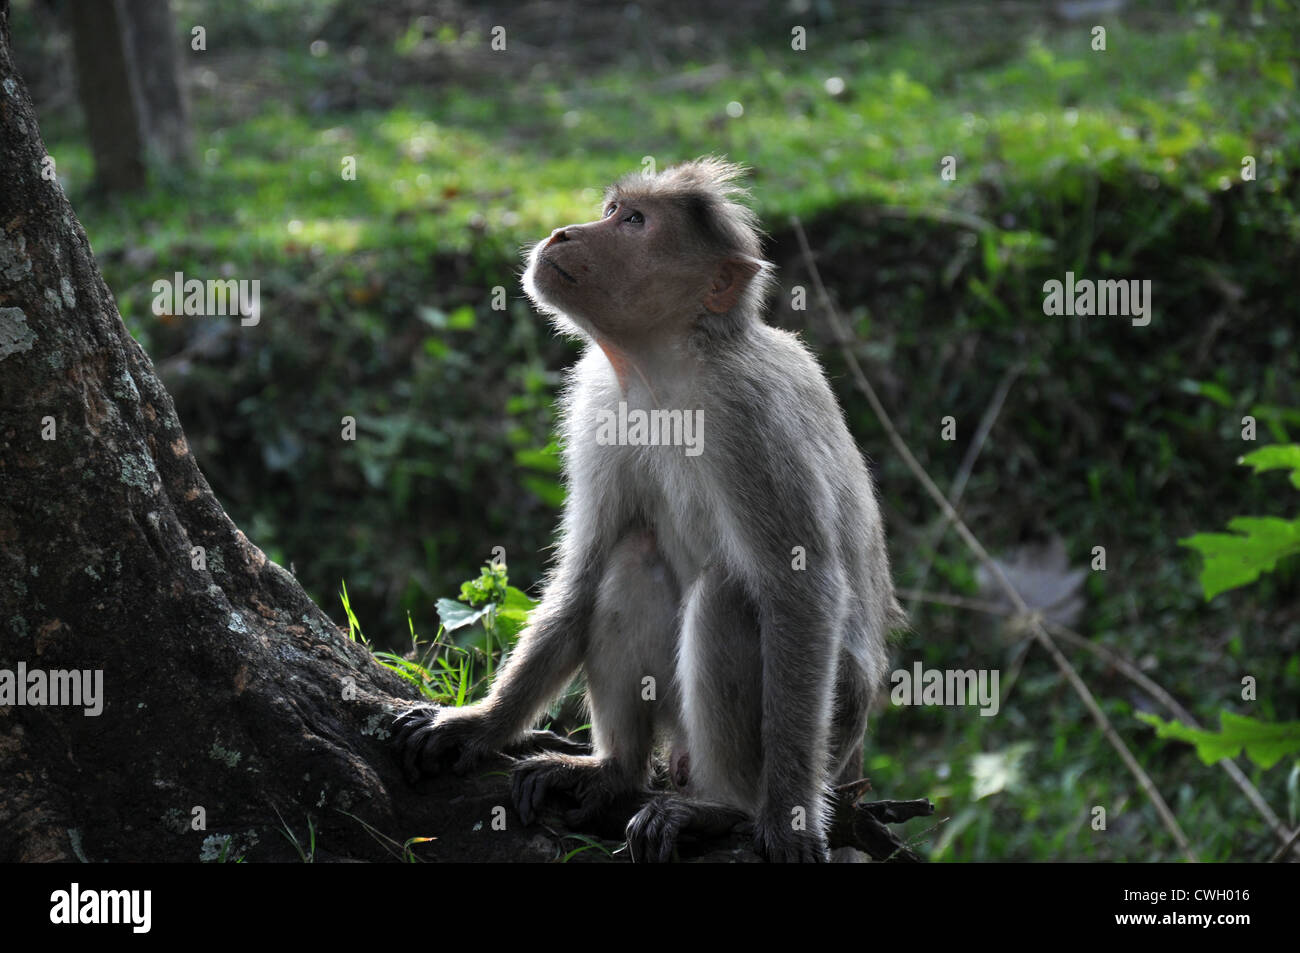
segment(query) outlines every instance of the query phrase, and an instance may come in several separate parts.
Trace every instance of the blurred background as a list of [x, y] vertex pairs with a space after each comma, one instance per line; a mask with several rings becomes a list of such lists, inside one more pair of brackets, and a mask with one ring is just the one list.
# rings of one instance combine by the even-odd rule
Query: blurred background
[[[846, 370], [791, 228], [798, 215], [860, 358], [911, 448], [944, 489], [960, 489], [960, 512], [1051, 618], [1126, 660], [1212, 726], [1223, 709], [1279, 722], [1300, 717], [1300, 582], [1294, 557], [1252, 585], [1205, 600], [1198, 555], [1177, 541], [1243, 514], [1294, 517], [1297, 496], [1281, 474], [1253, 476], [1236, 459], [1256, 446], [1300, 435], [1297, 167], [1300, 163], [1299, 14], [1286, 2], [800, 2], [526, 3], [136, 0], [108, 3], [14, 0], [12, 47], [37, 105], [44, 140], [127, 325], [157, 365], [212, 489], [238, 525], [344, 626], [340, 589], [373, 645], [396, 648], [439, 627], [438, 607], [503, 546], [511, 583], [535, 596], [563, 498], [552, 437], [555, 388], [576, 353], [529, 310], [518, 283], [520, 247], [562, 224], [596, 217], [601, 187], [624, 172], [718, 152], [746, 164], [781, 282], [769, 319], [799, 332], [825, 363], [856, 437], [880, 480], [896, 577], [914, 621], [894, 649], [896, 665], [1002, 670], [1001, 717], [981, 718], [974, 709], [883, 707], [875, 718], [866, 767], [880, 797], [933, 797], [941, 809], [925, 840], [935, 859], [1152, 860], [1182, 856], [1052, 663], [1005, 617], [972, 558], [908, 473]], [[1205, 859], [1265, 859], [1279, 844], [1238, 784], [1134, 718], [1160, 706], [1113, 661], [1073, 649], [1069, 653]], [[1152, 281], [1153, 320], [1044, 316], [1042, 283], [1066, 275]], [[153, 283], [173, 276], [260, 280], [261, 323], [153, 314]], [[1267, 770], [1243, 759], [1242, 769], [1282, 819], [1295, 824], [1300, 780], [1293, 757]], [[1241, 701], [1242, 676], [1258, 679], [1258, 701]], [[358, 440], [340, 441], [341, 417], [355, 417]], [[1245, 415], [1258, 420], [1257, 444], [1241, 439]], [[1107, 808], [1108, 830], [1092, 829], [1093, 806]], [[809, 288], [806, 310], [791, 307], [795, 286]]]

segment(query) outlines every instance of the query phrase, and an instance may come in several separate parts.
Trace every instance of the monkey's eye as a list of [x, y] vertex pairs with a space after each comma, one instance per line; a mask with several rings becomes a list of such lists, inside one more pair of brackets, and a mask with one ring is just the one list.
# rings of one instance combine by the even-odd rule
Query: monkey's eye
[[617, 204], [611, 204], [604, 210], [604, 217], [608, 217], [612, 215], [618, 208]]
[[633, 224], [644, 224], [644, 216], [638, 211], [633, 211], [622, 221]]

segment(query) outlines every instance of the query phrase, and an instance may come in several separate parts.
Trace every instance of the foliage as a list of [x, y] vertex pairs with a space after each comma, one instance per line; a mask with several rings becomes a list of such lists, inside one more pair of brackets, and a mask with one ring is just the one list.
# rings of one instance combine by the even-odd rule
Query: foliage
[[[1202, 533], [1180, 540], [1180, 544], [1199, 551], [1204, 559], [1200, 580], [1207, 601], [1224, 591], [1257, 581], [1261, 572], [1273, 570], [1279, 560], [1300, 552], [1300, 517], [1290, 520], [1274, 517], [1235, 517], [1226, 525], [1237, 534]], [[1241, 458], [1239, 462], [1253, 467], [1256, 474], [1270, 470], [1290, 469], [1290, 482], [1300, 490], [1300, 444], [1265, 446]]]
[[[378, 660], [417, 687], [426, 698], [438, 704], [462, 706], [480, 696], [491, 680], [494, 667], [513, 644], [536, 602], [520, 590], [508, 584], [507, 567], [501, 561], [484, 565], [480, 576], [461, 584], [460, 601], [439, 598], [437, 608], [442, 623], [434, 642], [424, 647], [416, 634], [413, 621], [408, 618], [411, 648], [405, 656], [382, 650], [374, 653]], [[482, 665], [483, 678], [475, 678], [477, 665]], [[461, 632], [452, 641], [444, 638], [454, 632]], [[349, 626], [354, 625], [354, 617], [348, 608]]]
[[1156, 727], [1159, 737], [1176, 739], [1194, 744], [1201, 760], [1208, 765], [1224, 758], [1235, 758], [1244, 751], [1251, 760], [1262, 768], [1270, 768], [1284, 757], [1300, 750], [1300, 722], [1269, 723], [1223, 711], [1220, 715], [1220, 732], [1214, 732], [1196, 729], [1176, 721], [1165, 721], [1149, 713], [1139, 712], [1138, 718]]
[[[1261, 572], [1273, 570], [1280, 559], [1300, 552], [1300, 517], [1290, 521], [1273, 517], [1236, 517], [1226, 524], [1241, 535], [1201, 533], [1180, 541], [1181, 545], [1198, 550], [1205, 559], [1200, 579], [1206, 601], [1222, 592], [1257, 581]], [[1266, 723], [1225, 711], [1220, 711], [1220, 733], [1209, 732], [1175, 721], [1168, 722], [1148, 713], [1139, 713], [1137, 717], [1156, 727], [1158, 736], [1195, 743], [1198, 755], [1206, 764], [1240, 755], [1242, 751], [1261, 768], [1270, 768], [1286, 755], [1300, 751], [1300, 722]], [[1241, 458], [1239, 462], [1253, 467], [1255, 474], [1273, 470], [1290, 470], [1290, 483], [1300, 490], [1300, 444], [1265, 446]]]

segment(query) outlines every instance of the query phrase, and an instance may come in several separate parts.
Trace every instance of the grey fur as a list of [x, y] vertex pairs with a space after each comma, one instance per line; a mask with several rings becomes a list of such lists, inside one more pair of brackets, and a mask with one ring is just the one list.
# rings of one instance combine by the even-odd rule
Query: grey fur
[[[674, 838], [696, 819], [706, 826], [734, 815], [752, 818], [758, 851], [773, 860], [825, 860], [826, 794], [832, 782], [857, 778], [869, 706], [886, 674], [886, 630], [900, 623], [873, 483], [819, 364], [794, 335], [762, 323], [759, 309], [771, 280], [752, 213], [736, 201], [739, 168], [711, 158], [614, 186], [610, 218], [561, 230], [532, 250], [524, 284], [535, 303], [589, 345], [568, 377], [562, 400], [562, 441], [568, 493], [554, 570], [535, 615], [483, 704], [442, 711], [403, 737], [409, 769], [431, 771], [450, 750], [461, 753], [461, 763], [519, 740], [580, 668], [587, 674], [595, 747], [589, 759], [548, 753], [520, 764], [515, 795], [526, 818], [559, 789], [600, 803], [646, 784], [655, 743], [669, 746], [685, 786], [668, 802], [658, 799], [629, 824], [629, 838], [638, 857], [667, 857]], [[691, 457], [675, 446], [600, 445], [597, 413], [614, 410], [622, 400], [634, 409], [679, 408], [704, 411], [704, 453]], [[729, 258], [754, 267], [734, 306], [718, 314], [699, 304], [714, 266]], [[616, 218], [632, 207], [649, 209], [644, 224]], [[642, 700], [645, 676], [654, 678], [655, 700]], [[793, 569], [794, 547], [803, 547], [807, 568]]]

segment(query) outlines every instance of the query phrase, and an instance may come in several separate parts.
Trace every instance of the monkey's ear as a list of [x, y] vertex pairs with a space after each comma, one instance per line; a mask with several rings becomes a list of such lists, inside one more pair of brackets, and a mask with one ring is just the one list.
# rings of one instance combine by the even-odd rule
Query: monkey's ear
[[703, 303], [709, 311], [720, 314], [729, 311], [736, 305], [745, 289], [762, 268], [762, 263], [752, 257], [736, 255], [724, 260], [716, 271], [709, 290], [704, 297]]

